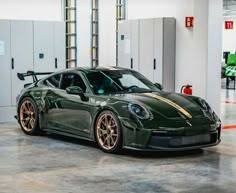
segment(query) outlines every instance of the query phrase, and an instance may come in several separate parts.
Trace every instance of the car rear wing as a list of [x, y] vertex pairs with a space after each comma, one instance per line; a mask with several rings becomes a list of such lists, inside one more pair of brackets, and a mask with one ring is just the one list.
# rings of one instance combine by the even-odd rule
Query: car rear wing
[[37, 75], [48, 75], [54, 73], [52, 72], [40, 72], [28, 71], [25, 73], [17, 73], [17, 77], [21, 80], [24, 81], [25, 79], [25, 77], [32, 76], [33, 80], [33, 83], [38, 81]]

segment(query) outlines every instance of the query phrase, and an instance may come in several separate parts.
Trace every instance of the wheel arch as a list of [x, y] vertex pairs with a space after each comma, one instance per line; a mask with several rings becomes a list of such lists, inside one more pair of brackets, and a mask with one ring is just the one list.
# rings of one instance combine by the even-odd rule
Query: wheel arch
[[25, 98], [32, 98], [30, 99], [34, 100], [35, 104], [36, 102], [32, 96], [28, 94], [25, 94], [21, 96], [20, 97], [17, 103], [17, 113], [19, 118], [19, 113], [20, 105]]
[[35, 100], [34, 96], [27, 92], [28, 93], [25, 93], [21, 96], [20, 97], [17, 103], [17, 118], [19, 123], [20, 119], [19, 121], [19, 115], [20, 105], [25, 98], [29, 98], [33, 100], [35, 103], [37, 107], [38, 115], [39, 116], [38, 119], [39, 119], [38, 121], [40, 129], [41, 129], [42, 120], [41, 118], [42, 112], [39, 111], [39, 106], [38, 108], [37, 100]]
[[[95, 134], [95, 129], [97, 120], [100, 114], [105, 111], [110, 111], [114, 113], [118, 118], [119, 119], [119, 113], [112, 107], [108, 106], [105, 106], [103, 107], [97, 111], [94, 117], [92, 124], [92, 135], [93, 135], [92, 137], [94, 141], [94, 142], [98, 143], [97, 142]], [[122, 133], [123, 136], [123, 131], [122, 122], [121, 124], [120, 119], [119, 122], [121, 127]]]

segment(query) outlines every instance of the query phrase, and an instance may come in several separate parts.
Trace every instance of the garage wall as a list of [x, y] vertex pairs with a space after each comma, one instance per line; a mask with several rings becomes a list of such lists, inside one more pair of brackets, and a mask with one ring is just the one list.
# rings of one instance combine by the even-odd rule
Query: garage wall
[[[223, 30], [222, 45], [222, 52], [225, 51], [229, 51], [233, 53], [236, 52], [236, 18], [234, 17], [227, 17], [223, 19], [222, 32]], [[226, 30], [225, 27], [225, 23], [223, 23], [227, 20], [230, 21], [234, 21], [234, 29], [230, 30]]]
[[[222, 23], [222, 16], [223, 0], [145, 0], [147, 1], [139, 0], [128, 0], [128, 19], [148, 18], [159, 17], [176, 17], [176, 70], [175, 74], [176, 78], [176, 92], [180, 92], [181, 86], [188, 83], [193, 85], [193, 94], [201, 97], [207, 100], [218, 114], [220, 113], [220, 67], [221, 63], [222, 39], [221, 37], [222, 33], [221, 27]], [[194, 16], [194, 27], [191, 29], [185, 27], [185, 16]]]
[[[205, 45], [208, 49], [207, 50], [207, 61], [205, 63], [207, 81], [206, 84], [206, 98], [209, 102], [218, 115], [220, 115], [221, 97], [221, 66], [222, 44], [222, 25], [223, 15], [222, 17], [223, 1], [221, 0], [209, 0], [208, 8], [209, 8], [207, 16], [208, 16], [208, 18], [207, 27], [205, 31], [207, 31], [208, 35], [208, 40]], [[199, 70], [196, 74], [200, 74]], [[202, 14], [201, 10], [199, 14]], [[203, 2], [206, 0], [202, 0]], [[201, 28], [198, 29], [201, 30]]]
[[100, 21], [99, 28], [99, 64], [100, 66], [115, 65], [116, 59], [116, 8], [116, 1], [114, 0], [99, 0], [99, 23]]
[[185, 28], [185, 16], [193, 16], [193, 0], [146, 0], [147, 1], [139, 0], [128, 0], [128, 19], [148, 18], [161, 17], [176, 17], [176, 75], [175, 73], [176, 79], [176, 91], [179, 92], [181, 86], [187, 83], [191, 83], [192, 75], [191, 73], [186, 73], [184, 74], [180, 72], [186, 72], [186, 67], [191, 72], [191, 63], [193, 59], [193, 33], [192, 29]]
[[90, 56], [91, 32], [91, 0], [83, 0], [77, 2], [77, 55], [78, 61], [77, 66], [90, 66], [90, 60], [91, 54]]
[[[116, 57], [116, 0], [99, 0], [98, 4], [99, 8], [99, 66], [115, 65]], [[78, 20], [77, 29], [78, 36], [77, 46], [78, 62], [77, 66], [90, 66], [91, 52], [90, 48], [91, 46], [91, 0], [86, 0], [82, 1], [77, 1], [77, 22]]]
[[63, 0], [0, 0], [0, 19], [9, 19], [30, 20], [47, 20], [60, 21], [64, 19], [63, 16], [63, 7], [61, 6], [64, 6]]

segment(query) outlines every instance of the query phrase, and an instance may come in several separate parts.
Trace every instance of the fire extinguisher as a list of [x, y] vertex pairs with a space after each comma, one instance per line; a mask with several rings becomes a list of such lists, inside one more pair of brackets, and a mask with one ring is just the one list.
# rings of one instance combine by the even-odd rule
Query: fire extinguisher
[[183, 85], [181, 88], [181, 93], [183, 94], [192, 95], [192, 85], [186, 84], [188, 85]]

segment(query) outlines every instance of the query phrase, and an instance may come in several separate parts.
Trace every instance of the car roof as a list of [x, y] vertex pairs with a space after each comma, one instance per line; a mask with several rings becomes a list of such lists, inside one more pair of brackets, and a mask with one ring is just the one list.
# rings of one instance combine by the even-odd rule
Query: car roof
[[128, 69], [114, 66], [101, 66], [97, 67], [78, 67], [73, 70], [80, 71], [86, 73], [96, 72], [103, 71], [108, 71], [123, 70], [130, 70]]
[[133, 71], [133, 70], [125, 68], [113, 66], [100, 66], [98, 67], [77, 67], [65, 69], [58, 71], [55, 72], [51, 74], [50, 75], [43, 78], [39, 79], [39, 82], [42, 82], [53, 76], [60, 74], [67, 73], [71, 73], [82, 72], [86, 74], [94, 72], [107, 71], [111, 71], [128, 70]]
[[53, 75], [55, 74], [69, 72], [76, 72], [80, 71], [78, 72], [89, 73], [103, 71], [109, 71], [124, 70], [131, 70], [129, 69], [113, 66], [100, 66], [98, 67], [78, 67], [66, 69], [53, 73]]
[[48, 76], [47, 76], [39, 80], [42, 81], [43, 81], [49, 78], [58, 74], [66, 73], [81, 72], [88, 74], [89, 73], [103, 71], [111, 71], [128, 70], [133, 71], [133, 70], [125, 68], [113, 66], [100, 66], [98, 67], [77, 67], [65, 69], [58, 71], [57, 71], [53, 73]]

